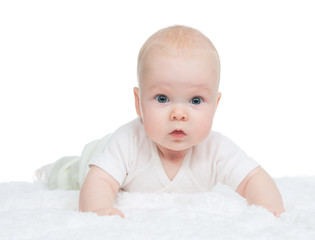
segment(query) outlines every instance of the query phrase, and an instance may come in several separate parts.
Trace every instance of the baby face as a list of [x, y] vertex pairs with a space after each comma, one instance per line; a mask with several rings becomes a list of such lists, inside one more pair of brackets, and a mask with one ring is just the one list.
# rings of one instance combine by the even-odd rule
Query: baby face
[[145, 63], [140, 85], [140, 89], [135, 88], [136, 109], [138, 114], [142, 119], [146, 133], [151, 140], [156, 143], [160, 150], [165, 149], [176, 151], [184, 151], [204, 140], [208, 135], [211, 129], [214, 116], [220, 97], [220, 93], [218, 93], [218, 78], [217, 61], [212, 54], [200, 51], [196, 51], [188, 56], [180, 55], [163, 54], [155, 52], [146, 57], [150, 60]]

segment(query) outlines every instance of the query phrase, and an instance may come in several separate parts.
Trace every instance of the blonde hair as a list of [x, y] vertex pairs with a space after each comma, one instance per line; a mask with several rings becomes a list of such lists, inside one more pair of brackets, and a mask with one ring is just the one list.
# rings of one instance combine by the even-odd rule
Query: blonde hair
[[203, 34], [199, 31], [193, 28], [185, 26], [179, 25], [168, 27], [160, 30], [155, 33], [150, 37], [147, 40], [139, 51], [137, 69], [138, 83], [140, 83], [143, 70], [143, 66], [146, 55], [154, 48], [170, 48], [177, 51], [181, 51], [188, 50], [196, 48], [201, 48], [207, 51], [211, 51], [217, 60], [218, 66], [218, 77], [220, 74], [220, 63], [219, 56], [216, 49], [210, 40]]

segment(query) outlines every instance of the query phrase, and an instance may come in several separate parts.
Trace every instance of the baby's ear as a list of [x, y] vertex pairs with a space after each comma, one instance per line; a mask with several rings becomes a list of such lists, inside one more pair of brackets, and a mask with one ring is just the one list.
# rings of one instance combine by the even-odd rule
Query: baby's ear
[[140, 103], [139, 93], [139, 89], [140, 88], [134, 87], [133, 91], [134, 91], [135, 102], [135, 106], [137, 114], [139, 117], [140, 118], [142, 117]]
[[221, 98], [222, 94], [221, 92], [218, 92], [218, 93], [217, 97], [218, 95], [217, 100], [217, 107], [219, 103]]

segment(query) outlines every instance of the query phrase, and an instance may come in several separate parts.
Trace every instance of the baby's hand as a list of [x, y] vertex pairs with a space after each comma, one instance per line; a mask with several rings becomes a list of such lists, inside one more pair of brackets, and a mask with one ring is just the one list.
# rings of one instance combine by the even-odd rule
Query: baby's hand
[[270, 212], [274, 214], [274, 216], [279, 217], [280, 217], [281, 214], [285, 212], [284, 208], [282, 207], [277, 206], [270, 204], [261, 204], [261, 206], [265, 208], [270, 211]]
[[113, 207], [108, 207], [110, 208], [106, 208], [98, 209], [94, 211], [97, 215], [102, 216], [108, 215], [106, 216], [118, 215], [123, 218], [125, 218], [125, 217], [121, 210], [118, 209]]

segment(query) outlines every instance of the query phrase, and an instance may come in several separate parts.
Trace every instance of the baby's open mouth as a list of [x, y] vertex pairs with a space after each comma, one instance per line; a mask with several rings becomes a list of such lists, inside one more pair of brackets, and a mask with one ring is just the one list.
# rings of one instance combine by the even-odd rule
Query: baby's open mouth
[[184, 131], [180, 130], [175, 130], [171, 132], [170, 135], [175, 138], [179, 138], [177, 139], [185, 137], [187, 135]]

